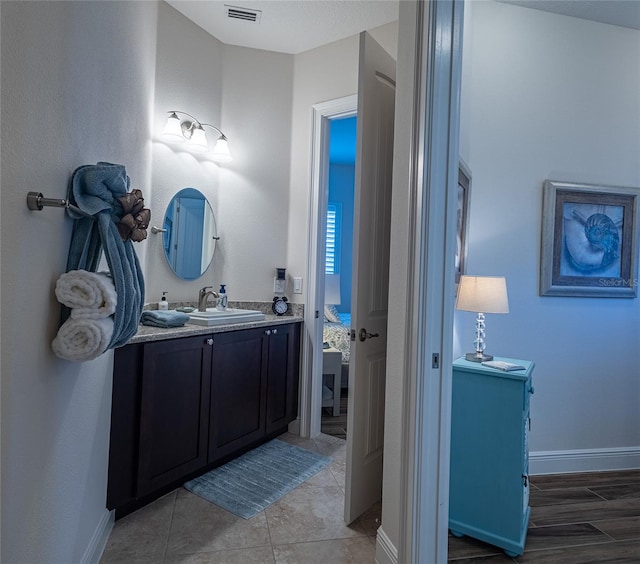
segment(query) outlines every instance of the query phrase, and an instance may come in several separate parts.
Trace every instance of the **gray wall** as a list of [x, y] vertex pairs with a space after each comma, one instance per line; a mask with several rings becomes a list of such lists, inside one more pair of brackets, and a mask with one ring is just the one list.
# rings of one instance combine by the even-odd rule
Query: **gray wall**
[[[486, 1], [465, 3], [460, 153], [472, 172], [467, 274], [507, 276], [511, 312], [507, 315], [487, 315], [487, 352], [536, 361], [530, 442], [530, 472], [567, 471], [639, 466], [640, 436], [640, 346], [640, 300], [545, 298], [537, 296], [543, 182], [547, 178], [640, 187], [640, 103], [640, 32], [515, 6]], [[404, 375], [404, 320], [390, 314], [388, 355], [382, 528], [390, 544], [400, 547], [401, 444], [408, 439], [401, 426], [406, 382]], [[399, 272], [406, 266], [402, 254], [408, 243], [402, 221], [407, 194], [394, 190], [394, 224], [399, 227], [392, 235], [390, 284], [399, 289], [405, 281]], [[474, 330], [474, 313], [455, 312], [454, 358], [471, 349]], [[399, 33], [398, 105], [408, 104], [407, 34]], [[404, 171], [407, 139], [395, 137], [397, 166], [394, 172], [394, 186], [409, 182]], [[410, 9], [408, 2], [400, 11], [400, 29]], [[384, 562], [386, 557], [378, 545], [378, 555]]]
[[[640, 346], [640, 299], [538, 297], [538, 276], [542, 215], [542, 186], [545, 179], [640, 187], [640, 32], [629, 29], [493, 2], [467, 4], [462, 87], [461, 154], [472, 171], [472, 180], [467, 273], [506, 276], [511, 310], [508, 315], [487, 315], [487, 353], [536, 361], [530, 442], [532, 473], [607, 468], [640, 463]], [[457, 312], [454, 352], [463, 353], [472, 348], [474, 313]]]
[[65, 271], [72, 221], [62, 210], [49, 208], [41, 212], [29, 212], [25, 202], [26, 191], [37, 190], [54, 199], [65, 197], [68, 179], [75, 167], [103, 160], [124, 164], [134, 186], [149, 194], [151, 109], [155, 55], [156, 4], [143, 2], [1, 2], [2, 121], [1, 128], [2, 187], [1, 234], [2, 317], [2, 473], [2, 563], [23, 563], [79, 562], [89, 557], [101, 540], [93, 535], [99, 530], [105, 530], [109, 514], [105, 508], [108, 442], [113, 352], [107, 353], [94, 361], [80, 364], [63, 361], [54, 356], [49, 346], [58, 328], [60, 310], [52, 289], [58, 276]]
[[[213, 207], [219, 236], [212, 264], [200, 279], [188, 282], [178, 279], [165, 262], [161, 237], [151, 235], [148, 240], [148, 257], [146, 271], [147, 301], [156, 303], [164, 291], [168, 291], [168, 301], [194, 301], [203, 285], [218, 287], [225, 282], [230, 300], [270, 301], [273, 296], [273, 280], [276, 266], [286, 266], [287, 230], [293, 65], [293, 55], [225, 45], [205, 32], [169, 5], [159, 3], [158, 44], [153, 141], [153, 224], [160, 225], [171, 197], [181, 188], [194, 187], [204, 193]], [[186, 111], [202, 121], [219, 127], [228, 138], [234, 162], [221, 165], [214, 163], [208, 154], [192, 153], [186, 148], [164, 142], [161, 137], [168, 111], [174, 109]], [[206, 126], [205, 130], [211, 147], [216, 139], [215, 132]]]

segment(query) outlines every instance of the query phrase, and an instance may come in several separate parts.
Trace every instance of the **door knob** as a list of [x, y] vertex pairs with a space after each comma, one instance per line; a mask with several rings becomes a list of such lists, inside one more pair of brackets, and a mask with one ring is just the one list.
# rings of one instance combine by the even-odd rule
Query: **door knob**
[[371, 333], [367, 332], [365, 328], [361, 328], [359, 334], [359, 339], [362, 343], [363, 342], [367, 339], [379, 337], [379, 333]]
[[213, 338], [209, 338], [206, 340], [206, 344], [210, 346], [212, 346], [214, 342]]

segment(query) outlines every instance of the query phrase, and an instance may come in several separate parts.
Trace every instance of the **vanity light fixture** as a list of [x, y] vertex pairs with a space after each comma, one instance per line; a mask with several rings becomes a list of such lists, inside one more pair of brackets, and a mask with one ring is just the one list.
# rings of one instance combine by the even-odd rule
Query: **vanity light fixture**
[[[216, 131], [218, 135], [216, 143], [213, 150], [213, 160], [220, 163], [231, 162], [232, 158], [228, 146], [228, 142], [226, 137], [220, 129], [210, 124], [200, 122], [193, 116], [185, 112], [175, 110], [167, 112], [170, 114], [162, 134], [163, 139], [172, 142], [182, 142], [186, 141], [193, 152], [205, 152], [209, 150], [209, 146], [205, 132], [204, 127], [209, 127]], [[183, 114], [192, 119], [187, 119], [181, 120], [177, 114]]]
[[509, 313], [508, 297], [505, 277], [470, 276], [462, 275], [460, 281], [455, 309], [477, 313], [475, 338], [474, 342], [475, 352], [467, 353], [465, 357], [467, 361], [480, 362], [493, 360], [493, 356], [484, 353], [485, 347], [485, 313], [493, 313], [500, 314]]

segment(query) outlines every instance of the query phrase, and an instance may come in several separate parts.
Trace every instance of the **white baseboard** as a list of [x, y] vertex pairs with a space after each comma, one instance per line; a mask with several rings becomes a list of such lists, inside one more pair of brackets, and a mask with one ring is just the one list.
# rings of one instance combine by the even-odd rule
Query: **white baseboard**
[[398, 564], [398, 551], [384, 531], [381, 525], [377, 530], [376, 545], [376, 564]]
[[603, 471], [634, 469], [640, 468], [640, 447], [620, 447], [616, 448], [557, 451], [547, 451], [531, 452], [529, 456], [529, 470], [531, 475], [580, 472]]
[[80, 562], [82, 564], [98, 564], [101, 558], [114, 525], [115, 519], [115, 512], [104, 511], [106, 512], [104, 513]]

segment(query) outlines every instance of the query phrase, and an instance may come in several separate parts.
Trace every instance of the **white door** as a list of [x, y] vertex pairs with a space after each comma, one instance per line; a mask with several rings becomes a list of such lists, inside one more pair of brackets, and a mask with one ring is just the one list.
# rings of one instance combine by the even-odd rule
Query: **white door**
[[360, 36], [360, 50], [358, 92], [358, 115], [354, 206], [353, 274], [352, 285], [352, 317], [351, 328], [355, 333], [350, 352], [345, 511], [345, 522], [350, 523], [382, 497], [382, 489], [384, 411], [388, 300], [388, 289], [395, 92], [395, 60], [368, 34], [364, 31]]

